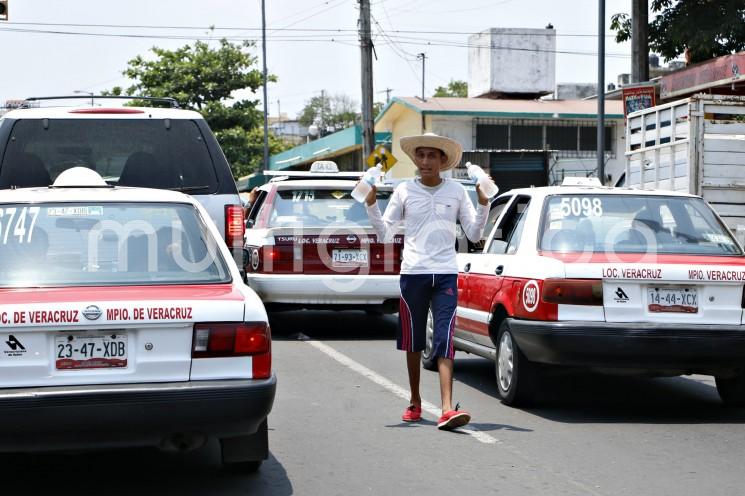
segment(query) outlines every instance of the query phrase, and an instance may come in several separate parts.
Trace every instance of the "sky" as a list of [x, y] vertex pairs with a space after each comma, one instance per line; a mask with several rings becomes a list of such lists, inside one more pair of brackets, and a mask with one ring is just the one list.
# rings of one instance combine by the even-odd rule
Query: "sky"
[[[7, 99], [101, 91], [117, 85], [127, 86], [123, 73], [128, 61], [138, 55], [148, 58], [151, 46], [174, 49], [199, 39], [215, 41], [221, 37], [258, 40], [253, 50], [261, 67], [261, 0], [130, 0], [115, 3], [109, 0], [9, 0], [9, 22], [0, 21], [0, 105]], [[371, 0], [372, 27], [376, 58], [373, 65], [375, 101], [386, 101], [386, 88], [392, 97], [421, 95], [421, 63], [415, 55], [426, 52], [425, 94], [431, 96], [436, 86], [446, 85], [451, 79], [467, 80], [468, 50], [465, 46], [469, 35], [492, 27], [543, 28], [551, 22], [557, 33], [557, 53], [556, 60], [556, 82], [595, 82], [597, 78], [597, 0]], [[358, 0], [266, 0], [268, 71], [279, 79], [268, 86], [270, 115], [285, 114], [294, 118], [310, 98], [321, 93], [347, 95], [360, 102], [360, 51], [356, 32], [359, 14]], [[630, 72], [630, 44], [617, 44], [611, 35], [606, 38], [606, 83], [615, 82], [619, 73]], [[606, 0], [606, 30], [609, 35], [610, 15], [619, 12], [630, 12], [632, 0]]]

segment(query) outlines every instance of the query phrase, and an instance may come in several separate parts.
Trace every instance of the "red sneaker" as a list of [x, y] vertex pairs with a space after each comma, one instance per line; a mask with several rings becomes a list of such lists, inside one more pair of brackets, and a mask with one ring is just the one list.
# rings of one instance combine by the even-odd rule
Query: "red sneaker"
[[402, 416], [402, 420], [406, 422], [417, 422], [421, 420], [422, 409], [421, 406], [413, 405], [413, 404], [407, 407]]
[[439, 418], [437, 426], [439, 430], [452, 430], [465, 425], [469, 423], [471, 419], [471, 415], [465, 411], [459, 411], [460, 404], [456, 404], [455, 409], [447, 411]]

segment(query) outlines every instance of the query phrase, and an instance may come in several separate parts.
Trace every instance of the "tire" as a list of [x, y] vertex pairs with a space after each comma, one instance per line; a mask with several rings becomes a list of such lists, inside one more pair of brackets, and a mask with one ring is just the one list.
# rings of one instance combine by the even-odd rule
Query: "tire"
[[258, 461], [237, 462], [231, 463], [223, 463], [223, 469], [227, 472], [234, 474], [251, 474], [256, 473], [259, 469], [263, 461], [260, 460]]
[[220, 439], [221, 449], [221, 459], [224, 470], [233, 473], [249, 474], [258, 471], [264, 459], [268, 458], [268, 424], [265, 419], [259, 426], [258, 430], [252, 435]]
[[538, 366], [527, 360], [515, 342], [506, 319], [500, 325], [497, 338], [497, 356], [495, 362], [495, 370], [499, 396], [503, 404], [510, 406], [525, 406], [531, 404], [538, 389], [539, 373]]
[[736, 376], [732, 377], [715, 377], [716, 386], [720, 397], [725, 406], [738, 407], [745, 406], [745, 371], [740, 370]]
[[433, 351], [432, 349], [433, 341], [433, 316], [430, 308], [428, 315], [425, 334], [425, 349], [422, 353], [421, 356], [423, 368], [427, 370], [436, 371], [438, 370], [438, 358], [432, 355]]

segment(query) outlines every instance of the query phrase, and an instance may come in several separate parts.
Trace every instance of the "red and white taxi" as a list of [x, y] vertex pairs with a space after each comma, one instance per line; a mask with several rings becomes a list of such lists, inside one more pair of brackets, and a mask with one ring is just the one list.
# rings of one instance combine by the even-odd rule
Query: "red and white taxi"
[[744, 314], [745, 257], [740, 246], [711, 207], [700, 198], [685, 194], [602, 187], [598, 186], [564, 186], [514, 190], [500, 196], [495, 205], [502, 210], [481, 254], [459, 254], [458, 303], [454, 342], [455, 348], [495, 359], [499, 394], [504, 404], [527, 404], [538, 390], [544, 364], [580, 366], [592, 370], [666, 376], [692, 373], [714, 375], [721, 398], [727, 404], [745, 404], [745, 327]]
[[[361, 309], [374, 313], [393, 313], [399, 310], [399, 275], [404, 236], [397, 236], [391, 244], [379, 243], [370, 224], [364, 204], [356, 202], [350, 195], [361, 173], [339, 172], [334, 162], [315, 162], [309, 172], [280, 172], [268, 183], [262, 186], [248, 216], [246, 235], [246, 247], [249, 252], [249, 260], [246, 266], [249, 284], [259, 295], [269, 311], [300, 308]], [[391, 186], [379, 185], [378, 201], [383, 211], [392, 192]]]
[[271, 339], [266, 312], [258, 296], [244, 284], [239, 269], [206, 210], [195, 199], [178, 192], [109, 186], [92, 170], [71, 169], [61, 174], [52, 187], [0, 191], [0, 422], [7, 427], [0, 434], [0, 451], [8, 452], [150, 445], [178, 451], [196, 448], [212, 437], [220, 439], [225, 466], [252, 472], [267, 456], [267, 418], [273, 403], [277, 380], [271, 372]]

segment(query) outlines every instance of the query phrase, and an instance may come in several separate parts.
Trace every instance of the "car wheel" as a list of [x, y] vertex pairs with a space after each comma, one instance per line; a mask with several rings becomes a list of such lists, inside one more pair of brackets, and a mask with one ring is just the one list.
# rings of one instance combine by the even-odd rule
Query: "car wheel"
[[537, 389], [538, 375], [537, 365], [527, 360], [514, 341], [509, 325], [505, 319], [500, 326], [498, 334], [498, 339], [496, 363], [496, 376], [499, 396], [503, 404], [511, 406], [518, 406], [530, 404]]
[[716, 387], [722, 401], [726, 406], [733, 406], [738, 407], [745, 406], [745, 371], [740, 371], [735, 377], [715, 377]]
[[223, 467], [225, 471], [236, 474], [251, 474], [256, 473], [259, 469], [263, 461], [250, 461], [246, 462], [223, 463]]
[[425, 336], [425, 348], [421, 355], [423, 367], [428, 370], [436, 371], [438, 368], [437, 357], [433, 355], [433, 340], [434, 324], [431, 309], [428, 312]]
[[268, 425], [266, 419], [260, 425], [256, 433], [251, 435], [220, 439], [222, 464], [225, 470], [234, 473], [241, 473], [246, 474], [256, 472], [268, 455]]

